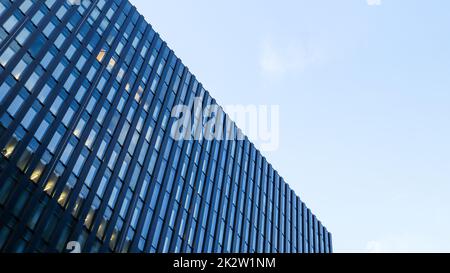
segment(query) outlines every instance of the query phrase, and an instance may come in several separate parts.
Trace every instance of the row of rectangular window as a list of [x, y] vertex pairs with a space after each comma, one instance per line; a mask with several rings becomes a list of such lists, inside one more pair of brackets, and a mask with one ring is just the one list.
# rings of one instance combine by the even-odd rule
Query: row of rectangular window
[[[238, 161], [242, 160], [240, 159], [239, 157]], [[159, 69], [158, 68], [158, 70], [159, 70]], [[237, 174], [237, 176], [238, 176], [238, 175]]]

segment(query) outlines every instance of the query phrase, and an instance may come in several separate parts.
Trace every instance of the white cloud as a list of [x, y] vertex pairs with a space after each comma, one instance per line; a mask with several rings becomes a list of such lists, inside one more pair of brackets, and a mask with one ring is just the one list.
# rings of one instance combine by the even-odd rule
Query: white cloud
[[260, 65], [264, 73], [265, 72], [271, 74], [282, 74], [284, 73], [286, 69], [286, 65], [284, 62], [283, 58], [280, 54], [272, 45], [267, 43], [263, 47], [261, 56], [260, 61]]
[[380, 6], [382, 4], [382, 0], [366, 0], [368, 5], [371, 6]]
[[402, 233], [387, 235], [378, 239], [367, 242], [365, 252], [370, 253], [405, 253], [428, 252], [433, 252], [437, 251], [435, 246], [431, 243], [429, 238], [422, 236], [417, 236], [417, 234], [406, 232], [407, 233]]
[[377, 241], [369, 241], [366, 246], [366, 249], [368, 253], [378, 253], [383, 252], [383, 246], [381, 242]]
[[297, 41], [288, 43], [284, 43], [280, 41], [276, 43], [269, 40], [267, 40], [262, 43], [260, 58], [260, 68], [265, 76], [279, 77], [292, 72], [302, 72], [309, 67], [318, 63], [322, 59], [320, 54], [318, 53], [318, 49], [305, 42], [301, 42]]

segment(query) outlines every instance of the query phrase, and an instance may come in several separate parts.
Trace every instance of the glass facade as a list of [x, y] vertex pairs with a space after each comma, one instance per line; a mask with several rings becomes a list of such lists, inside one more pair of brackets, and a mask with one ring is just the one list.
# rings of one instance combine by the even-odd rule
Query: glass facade
[[322, 253], [332, 253], [331, 235], [248, 139], [242, 140], [173, 140], [169, 134], [174, 120], [170, 114], [174, 105], [181, 104], [192, 106], [195, 97], [202, 97], [205, 104], [216, 102], [153, 29], [127, 0], [83, 0], [76, 6], [65, 0], [0, 0], [0, 252], [64, 252], [68, 242], [77, 241], [83, 252], [165, 252]]

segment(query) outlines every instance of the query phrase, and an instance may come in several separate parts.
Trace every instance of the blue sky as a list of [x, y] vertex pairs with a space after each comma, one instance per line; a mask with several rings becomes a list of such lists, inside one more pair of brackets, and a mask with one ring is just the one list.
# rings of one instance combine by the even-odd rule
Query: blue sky
[[369, 5], [367, 0], [283, 0], [277, 1], [255, 0], [176, 0], [130, 0], [217, 100], [221, 105], [236, 104], [279, 104], [281, 113], [280, 146], [277, 151], [265, 153], [266, 157], [333, 234], [335, 252], [405, 251], [410, 252], [430, 251], [450, 252], [450, 16], [450, 0], [382, 0], [379, 5]]

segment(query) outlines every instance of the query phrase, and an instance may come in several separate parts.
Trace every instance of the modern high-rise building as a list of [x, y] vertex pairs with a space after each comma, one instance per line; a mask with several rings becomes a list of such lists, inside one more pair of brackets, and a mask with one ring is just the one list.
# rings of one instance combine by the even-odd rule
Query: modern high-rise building
[[278, 252], [309, 253], [332, 253], [331, 235], [247, 138], [231, 140], [204, 139], [176, 140], [170, 132], [175, 120], [171, 113], [175, 105], [193, 106], [194, 98], [201, 98], [204, 105], [216, 102], [153, 29], [127, 0], [0, 0], [0, 252], [64, 252], [70, 249], [85, 252], [215, 252], [274, 253]]

